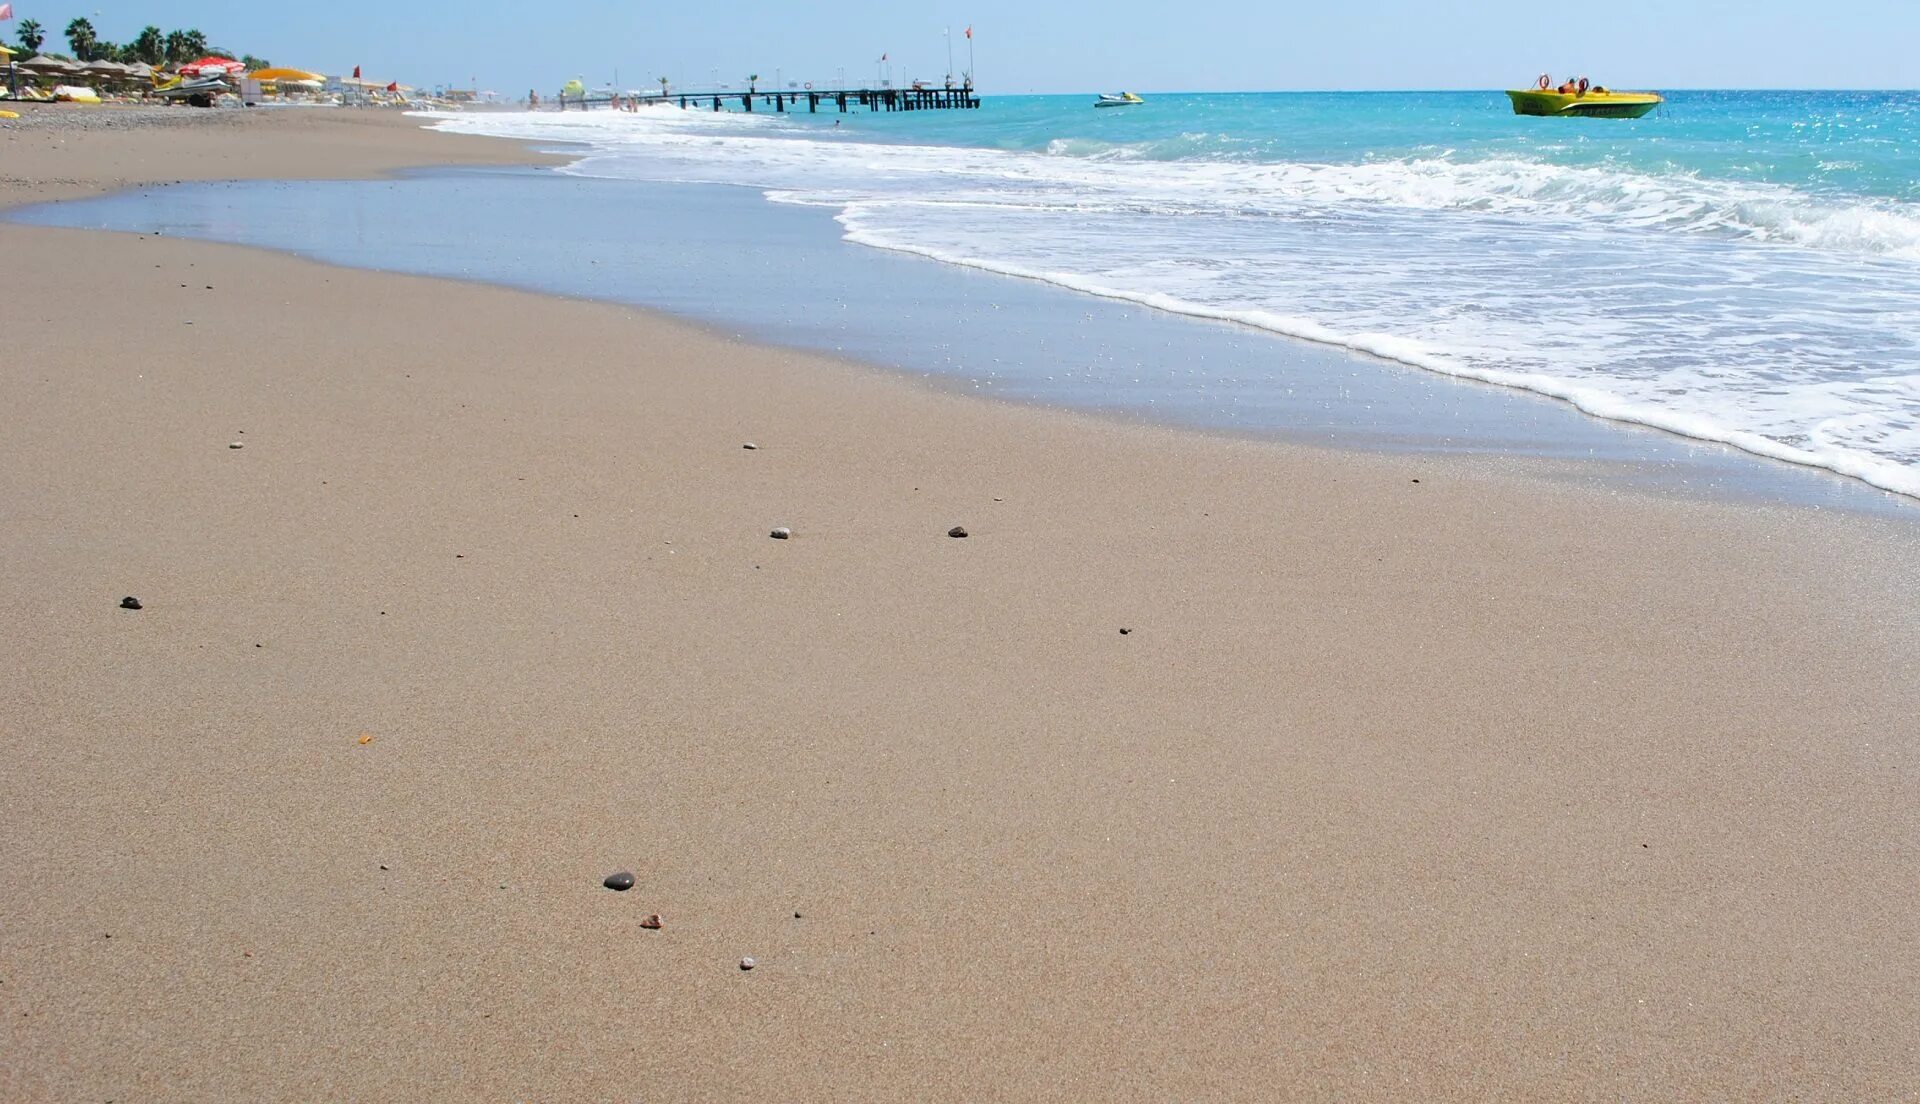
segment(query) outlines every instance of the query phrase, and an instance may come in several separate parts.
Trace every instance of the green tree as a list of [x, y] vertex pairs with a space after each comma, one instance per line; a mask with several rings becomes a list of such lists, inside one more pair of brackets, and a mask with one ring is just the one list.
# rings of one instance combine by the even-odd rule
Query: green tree
[[160, 65], [166, 61], [166, 35], [156, 26], [149, 25], [143, 28], [128, 47], [136, 60], [152, 65]]
[[26, 54], [30, 56], [38, 54], [44, 41], [44, 28], [35, 20], [29, 19], [21, 22], [17, 30], [18, 40]]
[[93, 52], [98, 44], [97, 35], [90, 21], [82, 16], [71, 21], [66, 27], [65, 35], [77, 59], [84, 62], [95, 60]]
[[266, 59], [249, 54], [243, 54], [240, 59], [250, 72], [265, 69], [271, 68], [271, 63]]
[[207, 42], [204, 34], [197, 30], [176, 30], [167, 34], [165, 41], [165, 61], [171, 65], [183, 64], [207, 55]]

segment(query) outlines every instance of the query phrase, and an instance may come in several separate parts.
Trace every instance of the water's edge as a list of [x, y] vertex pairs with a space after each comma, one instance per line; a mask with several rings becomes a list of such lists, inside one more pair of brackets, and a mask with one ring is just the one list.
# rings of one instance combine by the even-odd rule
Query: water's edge
[[[1583, 468], [1597, 483], [1664, 494], [1919, 516], [1912, 501], [1815, 469], [1795, 469], [1689, 438], [1591, 418], [1538, 395], [1454, 379], [1237, 325], [1214, 323], [848, 243], [822, 209], [769, 204], [754, 188], [587, 180], [546, 169], [427, 170], [380, 182], [268, 182], [191, 185], [19, 209], [5, 217], [31, 224], [165, 233], [269, 248], [349, 267], [455, 278], [648, 307], [752, 338], [919, 376], [973, 394], [1193, 429], [1363, 451], [1550, 460]], [[1205, 399], [1183, 407], [1165, 385], [1190, 364], [1203, 364], [1229, 382], [1242, 372], [1286, 373], [1286, 398], [1225, 385], [1201, 388]], [[791, 270], [835, 289], [832, 307], [792, 289]], [[470, 232], [475, 219], [490, 226], [484, 238]], [[520, 235], [500, 233], [519, 221]]]

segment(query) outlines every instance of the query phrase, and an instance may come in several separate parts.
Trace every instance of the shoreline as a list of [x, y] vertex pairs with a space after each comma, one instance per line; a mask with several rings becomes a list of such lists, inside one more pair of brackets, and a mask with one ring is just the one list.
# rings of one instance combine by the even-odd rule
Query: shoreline
[[[981, 402], [826, 357], [740, 341], [653, 312], [436, 279], [341, 269], [237, 246], [0, 224], [0, 249], [39, 278], [16, 289], [0, 373], [0, 558], [8, 684], [0, 684], [2, 877], [20, 890], [0, 918], [0, 1085], [8, 1099], [647, 1096], [777, 1099], [1286, 1097], [1887, 1098], [1920, 1079], [1920, 1059], [1890, 1025], [1920, 1019], [1911, 887], [1920, 864], [1920, 748], [1900, 736], [1920, 707], [1914, 528], [1885, 518], [1618, 495], [1420, 457], [1335, 453]], [[96, 135], [82, 164], [8, 147], [9, 170], [75, 186], [132, 172], [128, 147]], [[307, 164], [299, 133], [191, 139], [195, 163]], [[326, 158], [342, 174], [437, 149], [376, 124], [363, 163], [346, 128]], [[142, 169], [190, 168], [156, 142]], [[639, 885], [616, 895], [599, 880], [624, 868]]]
[[[268, 196], [216, 181], [182, 193], [102, 201], [26, 214], [32, 224], [171, 234], [261, 248], [355, 271], [402, 272], [659, 311], [726, 337], [741, 337], [836, 358], [952, 392], [1147, 425], [1344, 452], [1379, 452], [1541, 477], [1672, 496], [1903, 516], [1917, 502], [1849, 476], [1636, 422], [1604, 418], [1537, 391], [1453, 376], [1228, 321], [1198, 319], [1129, 302], [1095, 301], [1047, 283], [980, 274], [972, 267], [882, 262], [872, 249], [798, 227], [833, 223], [821, 209], [766, 203], [759, 190], [735, 185], [692, 186], [537, 176], [524, 183], [472, 170], [412, 170], [408, 195], [359, 190], [344, 182], [281, 184]], [[1182, 408], [1178, 391], [1142, 402], [1119, 389], [1119, 376], [1151, 374], [1153, 359], [1195, 360], [1219, 374], [1266, 373], [1282, 362], [1289, 381], [1285, 406]], [[723, 256], [752, 249], [780, 253], [832, 289], [827, 298], [790, 288], [754, 264], [671, 270], [662, 282], [685, 290], [655, 291], [644, 257]], [[507, 232], [520, 243], [510, 254], [480, 243], [447, 248], [436, 243], [438, 211], [472, 204], [532, 223]], [[1112, 397], [1052, 384], [1053, 363], [1101, 362], [1116, 389]], [[718, 220], [737, 226], [723, 241], [681, 240], [682, 228]], [[823, 307], [855, 321], [828, 330], [815, 317]], [[580, 192], [561, 205], [546, 191], [571, 184]], [[357, 228], [337, 243], [328, 219]], [[991, 318], [991, 332], [971, 332]]]
[[[1229, 261], [1180, 260], [1177, 244], [1164, 262], [1115, 246], [1098, 214], [1053, 225], [1043, 218], [1027, 229], [1045, 244], [1024, 248], [1017, 230], [1036, 211], [1073, 210], [1083, 185], [1095, 212], [1105, 211], [1109, 192], [1130, 187], [1132, 170], [1117, 173], [1072, 156], [1062, 164], [1030, 147], [1002, 152], [988, 133], [948, 145], [935, 127], [907, 128], [923, 144], [903, 146], [891, 115], [850, 143], [824, 134], [805, 114], [777, 125], [773, 116], [710, 124], [704, 112], [682, 120], [671, 110], [640, 117], [507, 115], [490, 119], [441, 117], [433, 125], [458, 132], [529, 138], [550, 135], [585, 140], [591, 149], [569, 174], [617, 179], [719, 181], [755, 186], [775, 202], [819, 205], [835, 211], [846, 238], [866, 245], [1075, 290], [1077, 294], [1210, 319], [1411, 364], [1424, 371], [1536, 392], [1608, 421], [1645, 424], [1677, 435], [1725, 443], [1773, 460], [1839, 472], [1880, 488], [1920, 498], [1920, 480], [1906, 461], [1902, 408], [1868, 396], [1898, 394], [1907, 339], [1895, 332], [1851, 336], [1813, 320], [1798, 337], [1750, 313], [1761, 308], [1735, 294], [1700, 318], [1647, 297], [1625, 295], [1619, 308], [1642, 323], [1636, 336], [1572, 324], [1574, 317], [1611, 317], [1609, 310], [1545, 312], [1540, 342], [1490, 342], [1504, 353], [1473, 354], [1475, 326], [1521, 328], [1532, 315], [1478, 306], [1479, 302], [1553, 302], [1556, 296], [1507, 294], [1532, 280], [1531, 261], [1514, 271], [1526, 244], [1552, 251], [1514, 224], [1479, 243], [1512, 279], [1467, 292], [1457, 282], [1425, 312], [1406, 301], [1422, 299], [1418, 287], [1401, 286], [1402, 299], [1345, 310], [1326, 304], [1309, 319], [1295, 318], [1298, 302], [1317, 302], [1323, 297], [1225, 243]], [[1288, 235], [1284, 226], [1315, 223], [1315, 212], [1276, 198], [1273, 251], [1274, 264], [1290, 252], [1325, 265], [1329, 304], [1351, 289], [1338, 274], [1351, 264], [1361, 280], [1384, 263], [1379, 235], [1324, 251], [1312, 232]], [[1734, 223], [1756, 234], [1753, 257], [1711, 233], [1674, 238], [1696, 277], [1723, 265], [1751, 264], [1792, 274], [1824, 255], [1816, 251], [1765, 252], [1772, 215], [1728, 212]], [[1450, 231], [1412, 214], [1400, 220], [1394, 188], [1312, 163], [1298, 167], [1322, 187], [1353, 185], [1380, 202], [1348, 207], [1334, 201], [1326, 211], [1360, 220], [1369, 210], [1404, 237], [1418, 230], [1451, 242]], [[1766, 375], [1772, 360], [1740, 356], [1685, 337], [1695, 323], [1734, 325], [1733, 348], [1745, 337], [1769, 348], [1810, 349], [1804, 363], [1789, 356], [1779, 379]], [[966, 231], [950, 224], [976, 200], [927, 173], [944, 164], [989, 193], [1004, 185], [1010, 193], [979, 208], [980, 220], [999, 230]], [[1199, 165], [1146, 159], [1138, 167], [1149, 190], [1193, 188], [1206, 179]], [[1900, 281], [1869, 252], [1851, 270], [1861, 282], [1851, 303], [1862, 308]], [[1825, 283], [1808, 275], [1811, 319], [1839, 319], [1854, 307], [1822, 297]], [[1240, 265], [1291, 293], [1276, 298], [1241, 284]], [[1249, 199], [1276, 166], [1234, 179], [1233, 195]], [[1618, 257], [1585, 277], [1598, 285], [1585, 296], [1599, 298], [1624, 260]], [[1606, 190], [1588, 169], [1565, 168], [1560, 184]], [[1459, 343], [1434, 335], [1455, 315], [1467, 317]], [[1052, 197], [1030, 211], [1022, 179]], [[1710, 188], [1692, 198], [1711, 207], [1729, 198]], [[1136, 232], [1178, 234], [1181, 230], [1149, 221]], [[1069, 239], [1049, 235], [1085, 232], [1083, 259]], [[1739, 383], [1730, 390], [1695, 383], [1724, 376]], [[1811, 227], [1828, 226], [1825, 209], [1806, 214]], [[1475, 271], [1476, 255], [1452, 257], [1458, 268]], [[1293, 190], [1283, 172], [1272, 184], [1280, 196]], [[1843, 349], [1855, 340], [1864, 359], [1849, 362]], [[1074, 139], [1105, 147], [1060, 119]], [[1825, 400], [1810, 391], [1816, 378], [1833, 392]], [[1436, 263], [1436, 257], [1415, 251], [1409, 263]], [[1120, 156], [1136, 151], [1123, 142], [1105, 152]], [[1588, 197], [1617, 217], [1614, 201]], [[1744, 327], [1713, 312], [1744, 314]], [[1471, 320], [1482, 308], [1492, 311], [1483, 324]], [[1809, 376], [1794, 377], [1794, 364], [1809, 369]], [[1206, 241], [1206, 224], [1189, 228]]]

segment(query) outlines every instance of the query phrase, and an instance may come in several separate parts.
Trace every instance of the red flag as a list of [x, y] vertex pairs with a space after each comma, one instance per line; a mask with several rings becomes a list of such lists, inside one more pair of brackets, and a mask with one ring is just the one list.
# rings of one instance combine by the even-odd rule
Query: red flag
[[970, 40], [972, 36], [972, 27], [969, 25], [966, 29], [965, 33], [965, 37]]
[[397, 81], [389, 84], [386, 88], [387, 91], [391, 93], [398, 93], [399, 88]]
[[360, 66], [356, 65], [353, 70], [352, 78], [356, 80], [361, 79], [362, 73]]

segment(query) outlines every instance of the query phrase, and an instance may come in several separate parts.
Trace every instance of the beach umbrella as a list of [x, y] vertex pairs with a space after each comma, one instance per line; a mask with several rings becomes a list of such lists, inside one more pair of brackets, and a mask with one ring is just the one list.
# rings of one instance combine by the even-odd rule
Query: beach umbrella
[[246, 69], [244, 64], [231, 58], [215, 57], [203, 57], [180, 67], [178, 72], [186, 76], [227, 75], [242, 75]]
[[255, 71], [245, 74], [251, 79], [262, 81], [289, 82], [324, 82], [324, 77], [320, 74], [288, 67], [273, 67]]
[[65, 60], [44, 55], [38, 55], [18, 64], [17, 68], [33, 72], [52, 74], [71, 74], [79, 72], [79, 66]]

